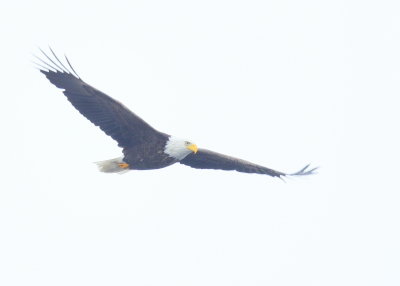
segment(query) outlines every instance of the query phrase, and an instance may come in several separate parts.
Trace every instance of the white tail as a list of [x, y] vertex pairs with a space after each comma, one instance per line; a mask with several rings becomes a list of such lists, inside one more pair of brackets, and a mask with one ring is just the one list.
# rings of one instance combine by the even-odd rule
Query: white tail
[[129, 169], [121, 168], [119, 164], [124, 163], [126, 163], [122, 160], [123, 158], [121, 157], [103, 161], [95, 162], [95, 164], [97, 164], [99, 171], [107, 173], [117, 173], [121, 174], [125, 173], [129, 171]]

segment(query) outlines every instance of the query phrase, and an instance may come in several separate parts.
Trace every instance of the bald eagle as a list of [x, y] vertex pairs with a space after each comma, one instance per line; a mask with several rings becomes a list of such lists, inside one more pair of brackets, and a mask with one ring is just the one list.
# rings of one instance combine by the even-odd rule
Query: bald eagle
[[64, 90], [64, 94], [74, 107], [84, 116], [117, 142], [119, 147], [123, 148], [123, 156], [105, 161], [97, 162], [99, 170], [106, 173], [123, 173], [129, 170], [144, 170], [164, 168], [176, 163], [184, 164], [193, 168], [202, 169], [234, 170], [239, 172], [263, 174], [275, 177], [296, 176], [313, 174], [316, 168], [311, 169], [308, 165], [296, 173], [289, 174], [281, 172], [237, 158], [232, 157], [208, 150], [199, 148], [193, 142], [175, 137], [158, 131], [123, 105], [117, 101], [83, 81], [75, 71], [66, 56], [66, 62], [62, 62], [50, 47], [51, 55], [47, 54], [42, 50], [43, 58], [36, 57], [41, 63], [36, 63], [39, 67], [40, 72], [44, 74], [51, 83]]

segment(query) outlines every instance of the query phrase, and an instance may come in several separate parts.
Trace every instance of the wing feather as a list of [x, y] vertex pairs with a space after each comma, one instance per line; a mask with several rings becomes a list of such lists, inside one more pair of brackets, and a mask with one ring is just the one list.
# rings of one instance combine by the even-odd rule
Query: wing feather
[[292, 174], [288, 174], [281, 172], [259, 165], [247, 161], [222, 154], [208, 150], [204, 149], [199, 149], [196, 154], [192, 153], [179, 162], [192, 168], [203, 169], [235, 170], [239, 172], [250, 173], [265, 174], [274, 177], [294, 176], [309, 175], [314, 173], [317, 168], [312, 169], [307, 171], [309, 165], [297, 172]]
[[47, 54], [43, 53], [50, 62], [47, 62], [39, 58], [37, 58], [49, 68], [40, 66], [40, 70], [49, 80], [53, 84], [59, 88], [64, 89], [63, 93], [75, 108], [84, 116], [108, 135], [118, 142], [119, 147], [128, 147], [147, 142], [159, 137], [164, 137], [164, 134], [157, 131], [147, 123], [120, 103], [107, 95], [91, 86], [80, 79], [67, 59], [68, 63], [73, 72], [69, 71], [55, 55], [51, 49], [51, 51], [55, 58], [51, 59]]

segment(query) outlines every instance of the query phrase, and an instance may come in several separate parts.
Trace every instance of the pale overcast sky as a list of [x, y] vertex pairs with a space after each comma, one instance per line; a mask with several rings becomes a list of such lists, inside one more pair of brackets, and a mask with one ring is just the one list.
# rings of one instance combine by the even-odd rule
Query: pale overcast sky
[[[398, 1], [222, 1], [8, 1], [0, 10], [1, 141], [0, 222], [0, 285], [66, 285], [186, 285], [400, 285], [400, 210], [399, 157], [400, 39], [400, 5]], [[318, 175], [283, 181], [266, 176], [217, 171], [197, 170], [180, 165], [153, 171], [133, 171], [123, 175], [99, 173], [93, 162], [120, 156], [121, 152], [116, 143], [78, 113], [58, 90], [30, 62], [40, 47], [47, 49], [48, 44], [60, 55], [66, 54], [83, 80], [120, 101], [159, 130], [192, 140], [199, 146], [242, 158], [285, 172], [296, 171], [308, 163], [321, 167]]]

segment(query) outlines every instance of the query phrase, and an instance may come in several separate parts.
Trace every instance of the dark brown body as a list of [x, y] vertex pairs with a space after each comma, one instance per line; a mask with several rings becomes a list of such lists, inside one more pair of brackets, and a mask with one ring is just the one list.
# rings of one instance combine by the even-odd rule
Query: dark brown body
[[147, 143], [124, 148], [123, 153], [124, 153], [124, 157], [123, 161], [129, 164], [129, 168], [135, 170], [143, 170], [164, 168], [179, 161], [171, 157], [164, 153], [166, 141], [162, 140], [163, 141], [155, 141], [151, 143]]

